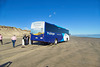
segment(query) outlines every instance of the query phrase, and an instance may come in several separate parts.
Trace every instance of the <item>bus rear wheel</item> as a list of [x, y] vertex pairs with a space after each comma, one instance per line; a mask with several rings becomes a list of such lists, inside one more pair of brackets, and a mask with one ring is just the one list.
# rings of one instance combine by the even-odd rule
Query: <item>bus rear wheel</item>
[[57, 45], [58, 42], [57, 39], [55, 39], [54, 44], [55, 45]]

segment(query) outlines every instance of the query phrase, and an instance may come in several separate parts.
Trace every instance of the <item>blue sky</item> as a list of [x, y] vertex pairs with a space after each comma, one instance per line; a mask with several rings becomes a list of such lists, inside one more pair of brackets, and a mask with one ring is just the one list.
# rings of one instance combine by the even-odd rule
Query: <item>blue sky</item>
[[46, 21], [50, 23], [55, 24], [62, 27], [67, 28], [68, 28], [71, 34], [100, 34], [100, 0], [0, 0], [0, 25], [10, 26], [19, 28], [24, 29], [30, 29], [31, 27], [31, 23], [35, 21]]

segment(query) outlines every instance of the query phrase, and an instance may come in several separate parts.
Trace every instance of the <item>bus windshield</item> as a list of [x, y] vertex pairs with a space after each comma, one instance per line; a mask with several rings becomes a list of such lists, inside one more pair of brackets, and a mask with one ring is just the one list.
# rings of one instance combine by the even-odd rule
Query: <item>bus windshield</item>
[[38, 35], [43, 34], [43, 28], [33, 28], [32, 30], [31, 28], [31, 33], [35, 35]]
[[37, 23], [32, 23], [31, 28], [31, 33], [35, 35], [40, 35], [44, 33], [44, 22], [35, 22]]

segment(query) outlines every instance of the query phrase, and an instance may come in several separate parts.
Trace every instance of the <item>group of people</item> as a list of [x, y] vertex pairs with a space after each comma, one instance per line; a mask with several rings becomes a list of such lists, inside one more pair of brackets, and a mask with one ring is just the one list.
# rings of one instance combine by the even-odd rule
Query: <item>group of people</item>
[[28, 34], [28, 36], [24, 35], [23, 40], [24, 42], [21, 43], [24, 45], [28, 45], [29, 43], [29, 38], [30, 38]]
[[[11, 38], [13, 45], [14, 49], [15, 47], [15, 43], [17, 39], [15, 35], [12, 37]], [[3, 44], [3, 37], [0, 33], [0, 40], [2, 46]]]
[[[28, 45], [29, 43], [29, 38], [31, 37], [24, 35], [25, 36], [21, 39], [25, 42], [21, 43], [24, 45]], [[15, 47], [15, 43], [17, 39], [17, 38], [14, 34], [11, 38], [14, 49]], [[3, 37], [0, 33], [0, 40], [2, 46], [3, 44]]]

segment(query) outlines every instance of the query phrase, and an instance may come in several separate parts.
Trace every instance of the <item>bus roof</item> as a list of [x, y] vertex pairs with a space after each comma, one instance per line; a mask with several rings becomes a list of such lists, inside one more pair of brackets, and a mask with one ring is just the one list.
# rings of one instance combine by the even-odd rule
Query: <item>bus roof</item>
[[67, 29], [57, 25], [53, 24], [43, 21], [36, 21], [31, 23], [37, 23], [38, 22], [43, 23], [47, 23], [58, 27], [64, 29], [69, 30]]

